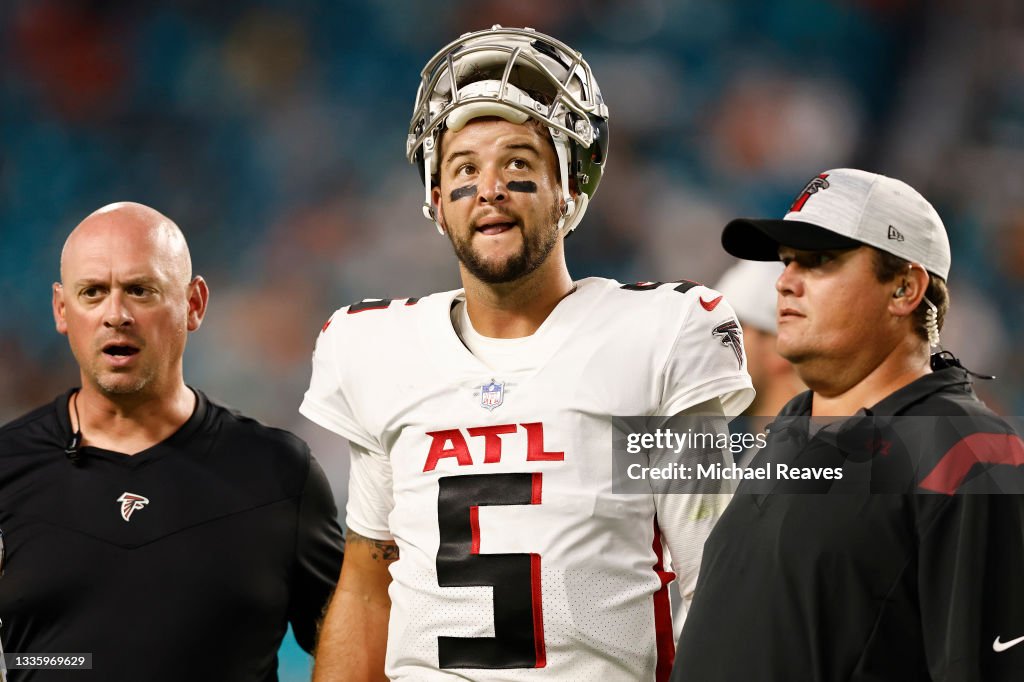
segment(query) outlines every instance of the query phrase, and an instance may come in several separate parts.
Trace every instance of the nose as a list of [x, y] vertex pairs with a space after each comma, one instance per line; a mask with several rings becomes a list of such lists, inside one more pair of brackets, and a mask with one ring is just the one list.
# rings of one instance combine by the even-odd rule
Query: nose
[[105, 308], [103, 322], [104, 326], [110, 328], [114, 328], [130, 326], [134, 322], [134, 318], [129, 307], [127, 306], [124, 294], [118, 290], [110, 294], [105, 302]]
[[482, 170], [479, 180], [478, 187], [478, 199], [480, 203], [487, 204], [503, 203], [508, 197], [508, 192], [503, 175], [500, 169], [494, 168]]
[[776, 280], [775, 287], [778, 293], [784, 296], [787, 295], [798, 296], [802, 295], [802, 279], [799, 271], [800, 265], [794, 260], [784, 267], [782, 274]]

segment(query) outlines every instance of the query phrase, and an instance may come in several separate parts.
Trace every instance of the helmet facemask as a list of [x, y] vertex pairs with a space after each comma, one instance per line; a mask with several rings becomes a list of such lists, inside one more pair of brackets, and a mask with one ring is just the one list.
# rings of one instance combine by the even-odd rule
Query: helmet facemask
[[425, 186], [424, 215], [437, 224], [431, 200], [431, 183], [438, 170], [437, 146], [443, 129], [459, 130], [472, 119], [495, 115], [521, 125], [531, 116], [547, 126], [556, 152], [565, 209], [557, 227], [565, 235], [579, 224], [601, 177], [608, 144], [607, 110], [588, 65], [579, 54], [560, 42], [530, 29], [506, 29], [496, 25], [493, 29], [466, 34], [441, 50], [424, 68], [407, 142], [407, 157], [418, 166]]

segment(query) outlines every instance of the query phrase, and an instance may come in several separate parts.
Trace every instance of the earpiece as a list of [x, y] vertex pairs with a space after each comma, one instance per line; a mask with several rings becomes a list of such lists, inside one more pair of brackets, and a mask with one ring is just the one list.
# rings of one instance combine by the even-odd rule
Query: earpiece
[[906, 293], [906, 286], [901, 286], [893, 293], [893, 298], [899, 298], [903, 297]]

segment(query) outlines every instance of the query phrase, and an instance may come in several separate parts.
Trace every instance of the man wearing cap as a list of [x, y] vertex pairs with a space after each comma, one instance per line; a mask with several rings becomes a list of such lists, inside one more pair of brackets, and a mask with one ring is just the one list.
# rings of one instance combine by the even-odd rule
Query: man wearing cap
[[[672, 680], [813, 682], [885, 680], [991, 681], [1024, 679], [1024, 498], [1020, 493], [1024, 446], [1012, 428], [976, 399], [968, 372], [948, 352], [933, 354], [948, 304], [949, 243], [940, 217], [921, 195], [901, 181], [850, 168], [822, 172], [807, 185], [783, 220], [734, 220], [723, 231], [723, 245], [732, 255], [753, 260], [781, 260], [786, 266], [777, 283], [778, 351], [794, 364], [809, 390], [788, 402], [771, 428], [768, 443], [749, 466], [767, 471], [767, 480], [745, 480], [706, 543], [695, 597], [680, 639]], [[781, 474], [796, 469], [807, 476], [796, 481]], [[825, 424], [818, 417], [849, 417]]]

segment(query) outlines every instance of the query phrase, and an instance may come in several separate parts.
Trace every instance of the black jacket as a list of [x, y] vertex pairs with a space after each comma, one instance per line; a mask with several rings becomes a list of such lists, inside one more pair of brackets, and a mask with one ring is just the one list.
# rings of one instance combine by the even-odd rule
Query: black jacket
[[1003, 643], [1024, 636], [1024, 495], [1007, 493], [1020, 491], [1024, 446], [1011, 427], [977, 400], [963, 369], [949, 368], [924, 376], [851, 419], [825, 426], [810, 421], [811, 393], [800, 394], [787, 405], [772, 426], [767, 445], [750, 467], [795, 466], [813, 470], [839, 469], [841, 479], [744, 481], [706, 543], [694, 600], [681, 636], [672, 680], [702, 682], [977, 681], [1024, 680], [1024, 643], [1003, 650]]

